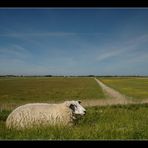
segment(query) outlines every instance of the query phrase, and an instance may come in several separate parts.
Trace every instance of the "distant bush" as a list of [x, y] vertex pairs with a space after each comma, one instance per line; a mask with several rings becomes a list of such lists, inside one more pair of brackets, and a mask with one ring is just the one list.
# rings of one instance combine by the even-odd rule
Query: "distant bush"
[[45, 75], [45, 77], [52, 77], [52, 75]]

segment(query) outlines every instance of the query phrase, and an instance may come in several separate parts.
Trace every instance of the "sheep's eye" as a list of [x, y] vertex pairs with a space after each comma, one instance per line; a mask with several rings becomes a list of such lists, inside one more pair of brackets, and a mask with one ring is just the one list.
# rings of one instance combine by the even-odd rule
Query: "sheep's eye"
[[75, 105], [71, 104], [69, 107], [74, 111], [75, 111]]

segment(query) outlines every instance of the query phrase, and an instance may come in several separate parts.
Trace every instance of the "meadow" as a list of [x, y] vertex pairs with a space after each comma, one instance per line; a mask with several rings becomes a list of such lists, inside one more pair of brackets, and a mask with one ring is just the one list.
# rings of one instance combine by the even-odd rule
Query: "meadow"
[[2, 104], [6, 106], [17, 106], [17, 104], [22, 104], [30, 102], [60, 102], [66, 100], [75, 100], [82, 99], [80, 100], [89, 99], [98, 99], [103, 98], [105, 97], [101, 89], [95, 81], [91, 78], [72, 78], [54, 77], [50, 78], [46, 77], [11, 77], [9, 78], [0, 78], [0, 104]]
[[[0, 140], [11, 140], [15, 139], [20, 140], [67, 140], [96, 140], [105, 140], [116, 139], [120, 140], [131, 139], [148, 139], [148, 104], [122, 105], [107, 106], [101, 107], [97, 106], [91, 107], [86, 107], [87, 113], [84, 117], [76, 121], [74, 126], [70, 127], [53, 127], [35, 128], [27, 130], [19, 131], [6, 129], [5, 124], [6, 119], [11, 111], [18, 106], [22, 104], [34, 102], [61, 102], [65, 100], [75, 100], [79, 99], [83, 101], [89, 99], [95, 100], [96, 99], [105, 99], [105, 97], [102, 90], [93, 78], [73, 78], [53, 77], [49, 78], [45, 77], [24, 77], [20, 78], [0, 78]], [[139, 98], [147, 98], [146, 94], [140, 92], [146, 92], [146, 88], [148, 88], [148, 79], [124, 78], [99, 78], [101, 81], [119, 91], [123, 90], [123, 93], [130, 96], [128, 93], [132, 93], [130, 95], [136, 98], [141, 94], [142, 96]], [[133, 92], [136, 90], [137, 88], [137, 92]], [[129, 89], [122, 89], [127, 88]]]
[[38, 140], [78, 140], [76, 139], [83, 140], [108, 140], [113, 139], [111, 140], [117, 139], [115, 140], [138, 139], [148, 139], [148, 115], [147, 117], [148, 111], [148, 105], [145, 104], [141, 105], [124, 105], [100, 107], [88, 107], [86, 116], [76, 121], [74, 126], [72, 127], [55, 127], [35, 128], [31, 129], [22, 131], [10, 130], [6, 129], [5, 124], [5, 120], [10, 111], [3, 110], [0, 114], [0, 139], [21, 139], [25, 140], [23, 139], [29, 140], [27, 139]]
[[130, 98], [137, 99], [148, 99], [148, 77], [143, 78], [141, 77], [136, 77], [138, 78], [132, 77], [120, 77], [118, 78], [114, 77], [112, 78], [99, 78], [102, 82], [118, 91], [123, 94], [124, 94]]

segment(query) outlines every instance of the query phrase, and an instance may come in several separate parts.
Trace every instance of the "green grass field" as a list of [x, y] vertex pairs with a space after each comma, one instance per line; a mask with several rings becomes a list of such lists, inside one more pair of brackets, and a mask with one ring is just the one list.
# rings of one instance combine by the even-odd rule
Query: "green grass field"
[[16, 103], [37, 102], [54, 102], [66, 100], [72, 100], [82, 99], [80, 100], [87, 99], [97, 99], [104, 98], [104, 95], [101, 89], [95, 81], [91, 78], [56, 78], [38, 77], [35, 77], [31, 78], [0, 78], [0, 102], [3, 103]]
[[4, 110], [0, 113], [0, 139], [32, 139], [45, 140], [49, 139], [49, 140], [53, 139], [57, 140], [76, 139], [93, 139], [91, 140], [98, 139], [132, 139], [148, 139], [148, 115], [147, 117], [148, 111], [148, 105], [144, 104], [142, 105], [128, 105], [124, 106], [118, 105], [120, 106], [95, 107], [91, 107], [87, 108], [87, 113], [84, 117], [77, 121], [73, 127], [60, 127], [62, 128], [56, 127], [36, 128], [22, 131], [10, 130], [6, 129], [5, 126], [5, 121], [10, 111]]
[[139, 99], [143, 99], [148, 98], [148, 78], [132, 78], [128, 77], [124, 78], [123, 77], [119, 78], [113, 77], [115, 78], [99, 78], [102, 82], [111, 87], [115, 89], [123, 94], [124, 94], [132, 98]]
[[[13, 109], [22, 104], [34, 102], [55, 102], [67, 100], [78, 99], [82, 100], [87, 99], [101, 99], [105, 98], [104, 94], [99, 86], [93, 78], [57, 78], [37, 77], [29, 78], [24, 77], [22, 78], [0, 78], [0, 139], [25, 139], [29, 140], [36, 139], [40, 140], [51, 139], [59, 140], [74, 139], [102, 139], [148, 139], [148, 105], [145, 104], [141, 105], [121, 105], [115, 106], [97, 107], [87, 107], [87, 114], [81, 119], [75, 122], [75, 125], [72, 127], [57, 127], [35, 128], [27, 130], [22, 131], [10, 130], [6, 129], [5, 124], [6, 119], [9, 114]], [[148, 89], [148, 79], [122, 78], [98, 78], [104, 83], [129, 96], [136, 98], [148, 98], [147, 87]], [[5, 105], [7, 107], [2, 108], [1, 105]], [[12, 105], [12, 107], [8, 106]]]

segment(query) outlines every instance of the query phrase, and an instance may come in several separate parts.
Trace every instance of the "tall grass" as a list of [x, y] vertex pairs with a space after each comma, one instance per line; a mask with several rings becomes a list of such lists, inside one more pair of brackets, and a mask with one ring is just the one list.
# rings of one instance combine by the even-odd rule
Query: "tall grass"
[[[113, 139], [148, 139], [148, 115], [147, 117], [148, 111], [148, 105], [144, 104], [142, 105], [125, 105], [127, 106], [121, 105], [117, 106], [97, 107], [91, 107], [87, 108], [87, 115], [82, 118], [76, 121], [74, 126], [70, 127], [53, 127], [35, 128], [21, 131], [11, 130], [6, 129], [5, 124], [4, 118], [6, 119], [6, 111], [1, 113], [0, 114], [0, 127], [0, 139], [24, 139], [49, 140], [66, 140], [73, 139], [71, 140], [80, 139], [92, 139], [90, 140], [99, 139], [106, 139], [104, 140]], [[5, 114], [3, 117], [3, 114], [3, 113]]]

